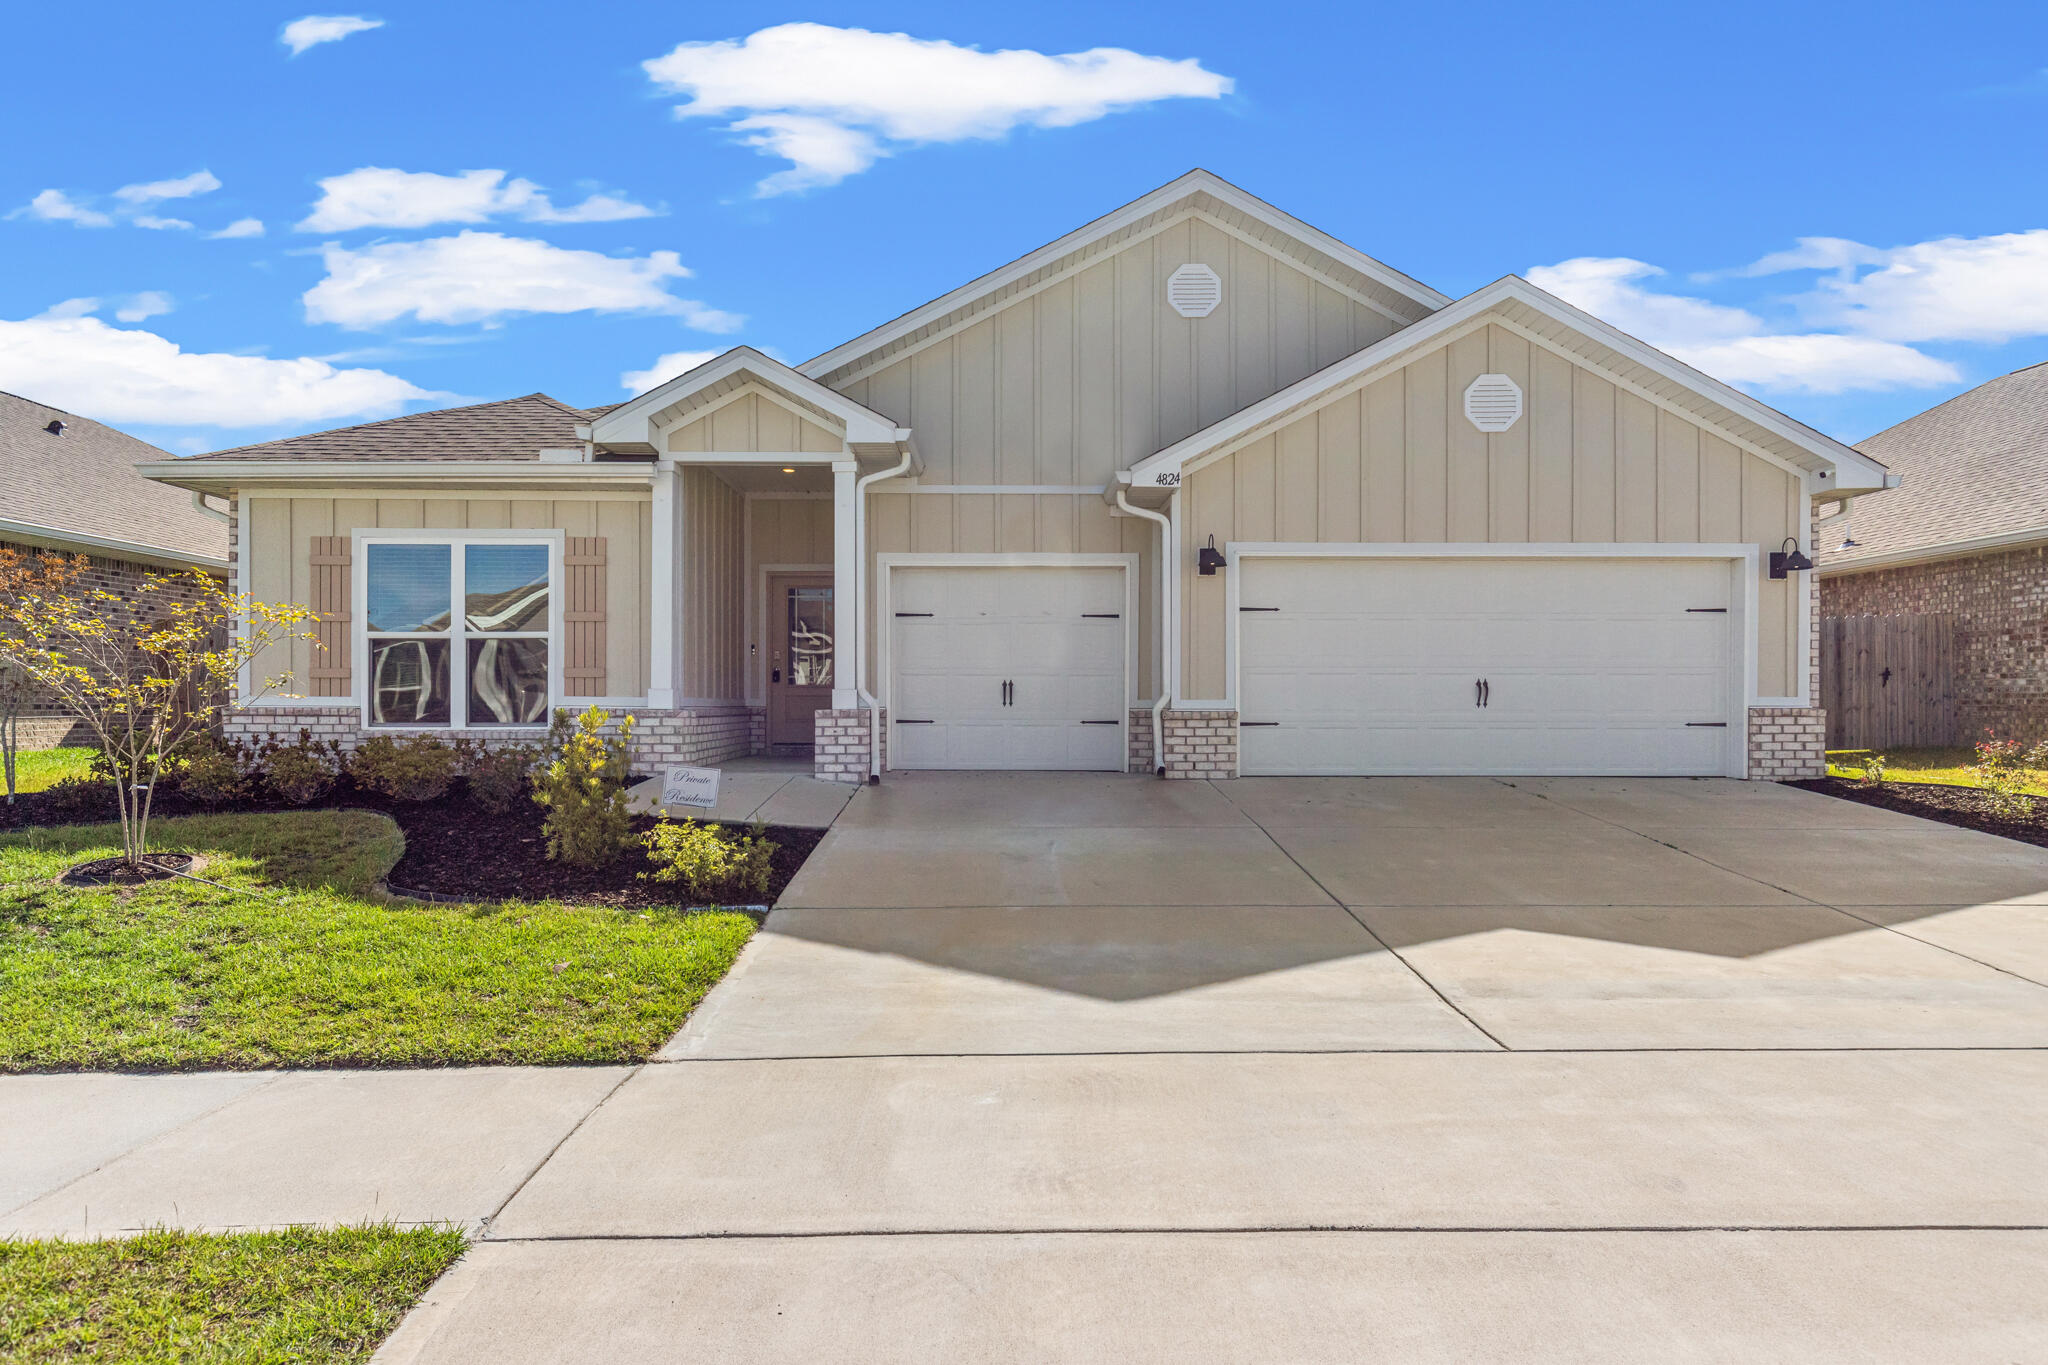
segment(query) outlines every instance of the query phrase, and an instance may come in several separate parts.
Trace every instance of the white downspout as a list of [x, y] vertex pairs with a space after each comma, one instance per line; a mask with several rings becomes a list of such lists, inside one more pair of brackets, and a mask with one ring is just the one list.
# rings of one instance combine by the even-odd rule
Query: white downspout
[[914, 461], [912, 452], [906, 449], [896, 466], [860, 477], [855, 486], [854, 646], [853, 675], [857, 697], [869, 712], [870, 746], [869, 785], [878, 785], [880, 780], [880, 726], [878, 701], [865, 687], [865, 644], [867, 632], [868, 604], [862, 583], [867, 561], [865, 536], [868, 487], [872, 484], [899, 476], [908, 471]]
[[228, 514], [209, 505], [205, 500], [205, 493], [198, 491], [192, 491], [192, 506], [199, 512], [224, 524], [228, 523], [230, 519]]
[[1115, 505], [1126, 513], [1157, 522], [1161, 527], [1162, 622], [1161, 627], [1162, 655], [1157, 697], [1151, 713], [1155, 775], [1165, 775], [1162, 713], [1177, 688], [1178, 654], [1177, 642], [1178, 614], [1175, 605], [1178, 590], [1179, 566], [1171, 518], [1165, 514], [1135, 506], [1128, 501], [1126, 488], [1119, 487]]

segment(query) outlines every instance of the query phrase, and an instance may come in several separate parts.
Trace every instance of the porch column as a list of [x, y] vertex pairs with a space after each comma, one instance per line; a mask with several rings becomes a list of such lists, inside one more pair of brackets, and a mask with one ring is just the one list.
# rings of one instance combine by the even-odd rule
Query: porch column
[[647, 697], [649, 709], [672, 709], [675, 704], [678, 669], [676, 657], [681, 543], [679, 483], [675, 466], [660, 460], [653, 471], [651, 522], [651, 580], [649, 596], [649, 669]]
[[856, 493], [857, 461], [847, 459], [832, 462], [833, 490], [834, 636], [833, 640], [834, 682], [832, 701], [833, 710], [852, 710], [858, 708], [857, 680], [851, 674], [855, 628], [865, 608], [857, 592], [856, 517]]

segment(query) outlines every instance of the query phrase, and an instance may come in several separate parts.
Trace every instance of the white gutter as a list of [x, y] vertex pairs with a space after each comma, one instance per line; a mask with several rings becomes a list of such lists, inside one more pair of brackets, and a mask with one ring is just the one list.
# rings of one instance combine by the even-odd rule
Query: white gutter
[[388, 482], [418, 478], [450, 486], [466, 482], [516, 484], [521, 482], [565, 486], [588, 484], [646, 484], [652, 481], [653, 460], [581, 463], [569, 466], [533, 461], [414, 461], [208, 460], [201, 458], [139, 463], [135, 469], [145, 477], [188, 489], [198, 484], [234, 487], [260, 482]]
[[153, 545], [0, 518], [0, 536], [28, 545], [75, 553], [105, 553], [123, 560], [179, 570], [192, 568], [224, 572], [231, 567], [228, 559], [182, 553]]
[[914, 452], [906, 447], [895, 466], [859, 477], [855, 486], [854, 643], [853, 677], [857, 696], [869, 712], [870, 746], [869, 785], [878, 785], [880, 781], [880, 733], [879, 706], [877, 700], [865, 687], [864, 648], [867, 631], [868, 604], [861, 584], [866, 564], [866, 531], [867, 491], [871, 484], [903, 475], [914, 463]]
[[[1824, 578], [1886, 568], [1900, 567], [2027, 548], [2048, 543], [2048, 526], [2038, 526], [2007, 533], [1873, 554], [1836, 563], [1820, 562], [1815, 571]], [[1824, 527], [1832, 525], [1834, 518], [1820, 523]]]
[[1178, 587], [1179, 566], [1172, 521], [1168, 515], [1136, 506], [1129, 502], [1126, 488], [1118, 487], [1114, 506], [1128, 514], [1154, 521], [1161, 525], [1162, 654], [1157, 698], [1151, 712], [1155, 774], [1165, 776], [1162, 713], [1177, 688], [1177, 640], [1178, 614], [1174, 605]]

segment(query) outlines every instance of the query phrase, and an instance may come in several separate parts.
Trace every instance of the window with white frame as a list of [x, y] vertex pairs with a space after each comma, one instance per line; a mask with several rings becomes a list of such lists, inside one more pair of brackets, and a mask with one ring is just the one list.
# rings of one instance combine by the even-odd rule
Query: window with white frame
[[452, 539], [448, 540], [371, 540], [364, 545], [365, 720], [368, 725], [408, 728], [476, 728], [545, 725], [552, 688], [552, 546], [550, 541]]

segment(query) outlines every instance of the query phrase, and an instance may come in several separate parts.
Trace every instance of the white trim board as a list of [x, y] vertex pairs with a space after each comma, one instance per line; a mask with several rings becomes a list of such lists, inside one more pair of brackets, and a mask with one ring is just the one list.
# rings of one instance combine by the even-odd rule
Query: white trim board
[[875, 554], [875, 655], [878, 703], [888, 717], [890, 753], [895, 751], [897, 717], [893, 702], [893, 616], [891, 608], [893, 573], [898, 569], [989, 568], [1051, 569], [1064, 568], [1116, 568], [1124, 571], [1124, 647], [1125, 703], [1119, 714], [1120, 752], [1129, 755], [1130, 711], [1137, 693], [1137, 668], [1140, 554], [1125, 552], [1068, 553], [1026, 552], [985, 554], [945, 552], [894, 552]]
[[1452, 559], [1457, 560], [1559, 558], [1592, 559], [1712, 559], [1728, 561], [1732, 573], [1730, 623], [1742, 645], [1731, 657], [1730, 715], [1724, 750], [1725, 776], [1747, 777], [1748, 708], [1764, 704], [1756, 700], [1759, 547], [1748, 543], [1501, 543], [1497, 542], [1395, 543], [1232, 542], [1224, 546], [1228, 577], [1225, 589], [1224, 665], [1227, 694], [1222, 703], [1175, 702], [1176, 709], [1238, 709], [1242, 693], [1240, 684], [1241, 564], [1247, 558], [1364, 559]]

